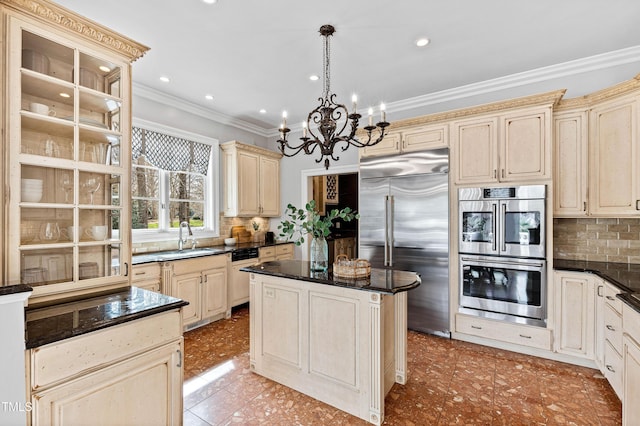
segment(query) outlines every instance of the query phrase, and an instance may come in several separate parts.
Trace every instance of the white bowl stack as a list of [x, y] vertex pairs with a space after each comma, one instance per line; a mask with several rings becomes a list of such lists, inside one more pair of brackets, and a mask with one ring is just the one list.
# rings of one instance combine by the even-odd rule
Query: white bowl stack
[[43, 180], [39, 179], [21, 179], [21, 198], [22, 202], [38, 202], [41, 200], [43, 192]]

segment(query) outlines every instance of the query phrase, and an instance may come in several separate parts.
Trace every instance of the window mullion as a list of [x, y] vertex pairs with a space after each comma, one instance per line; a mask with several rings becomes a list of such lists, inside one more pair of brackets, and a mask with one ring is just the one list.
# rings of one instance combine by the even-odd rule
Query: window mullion
[[169, 190], [170, 192], [169, 183], [169, 176], [170, 172], [165, 170], [160, 170], [160, 214], [159, 221], [161, 225], [160, 230], [163, 231], [168, 231], [171, 229], [170, 224], [170, 209]]

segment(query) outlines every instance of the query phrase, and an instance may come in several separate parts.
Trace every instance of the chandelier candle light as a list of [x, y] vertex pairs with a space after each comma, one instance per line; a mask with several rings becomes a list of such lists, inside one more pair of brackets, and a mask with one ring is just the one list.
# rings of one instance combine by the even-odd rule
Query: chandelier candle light
[[[357, 113], [357, 95], [352, 95], [352, 112], [351, 114], [343, 104], [337, 104], [334, 100], [336, 95], [330, 92], [330, 48], [329, 37], [335, 33], [335, 28], [330, 25], [323, 25], [319, 31], [324, 40], [324, 55], [323, 72], [324, 76], [323, 91], [323, 96], [317, 99], [321, 104], [310, 112], [306, 121], [302, 123], [302, 131], [301, 144], [293, 146], [288, 143], [287, 137], [290, 130], [287, 126], [287, 111], [283, 112], [282, 116], [283, 120], [280, 129], [281, 138], [277, 141], [281, 152], [284, 156], [292, 157], [303, 151], [308, 155], [313, 154], [316, 148], [320, 148], [320, 156], [315, 162], [320, 163], [324, 157], [325, 170], [329, 168], [329, 159], [337, 162], [340, 158], [334, 155], [334, 147], [342, 141], [346, 145], [340, 148], [345, 151], [352, 145], [357, 148], [370, 147], [382, 141], [386, 133], [386, 128], [391, 124], [386, 121], [386, 113], [384, 104], [380, 105], [381, 120], [373, 125], [373, 108], [368, 108], [368, 125], [363, 128], [367, 132], [366, 140], [360, 140], [355, 136], [361, 115]], [[377, 128], [377, 138], [373, 137]], [[315, 124], [315, 130], [311, 125]], [[286, 149], [293, 151], [288, 153]]]

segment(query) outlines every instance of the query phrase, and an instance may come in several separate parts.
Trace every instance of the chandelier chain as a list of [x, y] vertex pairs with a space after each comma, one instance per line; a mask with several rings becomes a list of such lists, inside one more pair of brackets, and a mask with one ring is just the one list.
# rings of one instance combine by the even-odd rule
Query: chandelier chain
[[323, 51], [324, 49], [323, 68], [324, 77], [323, 84], [323, 95], [324, 99], [328, 99], [330, 91], [330, 35], [323, 35], [324, 39], [325, 39], [323, 44], [324, 46]]

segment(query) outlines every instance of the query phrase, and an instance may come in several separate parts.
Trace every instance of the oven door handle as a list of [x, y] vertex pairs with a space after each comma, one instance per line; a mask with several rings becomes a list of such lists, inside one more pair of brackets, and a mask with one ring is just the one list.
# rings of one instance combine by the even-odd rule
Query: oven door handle
[[[500, 220], [503, 225], [503, 227], [506, 227], [506, 203], [501, 203], [501, 216]], [[502, 230], [501, 235], [501, 251], [505, 254], [507, 250], [506, 241], [506, 232]]]
[[498, 219], [497, 216], [497, 204], [493, 203], [492, 205], [493, 215], [492, 228], [493, 242], [493, 252], [497, 252], [497, 241], [499, 237], [497, 226]]
[[534, 261], [528, 260], [525, 262], [514, 261], [506, 260], [502, 259], [498, 261], [493, 261], [475, 258], [471, 257], [461, 256], [460, 259], [461, 263], [464, 262], [468, 262], [465, 264], [478, 266], [497, 267], [512, 266], [519, 267], [522, 269], [526, 268], [528, 270], [545, 267], [544, 261]]

